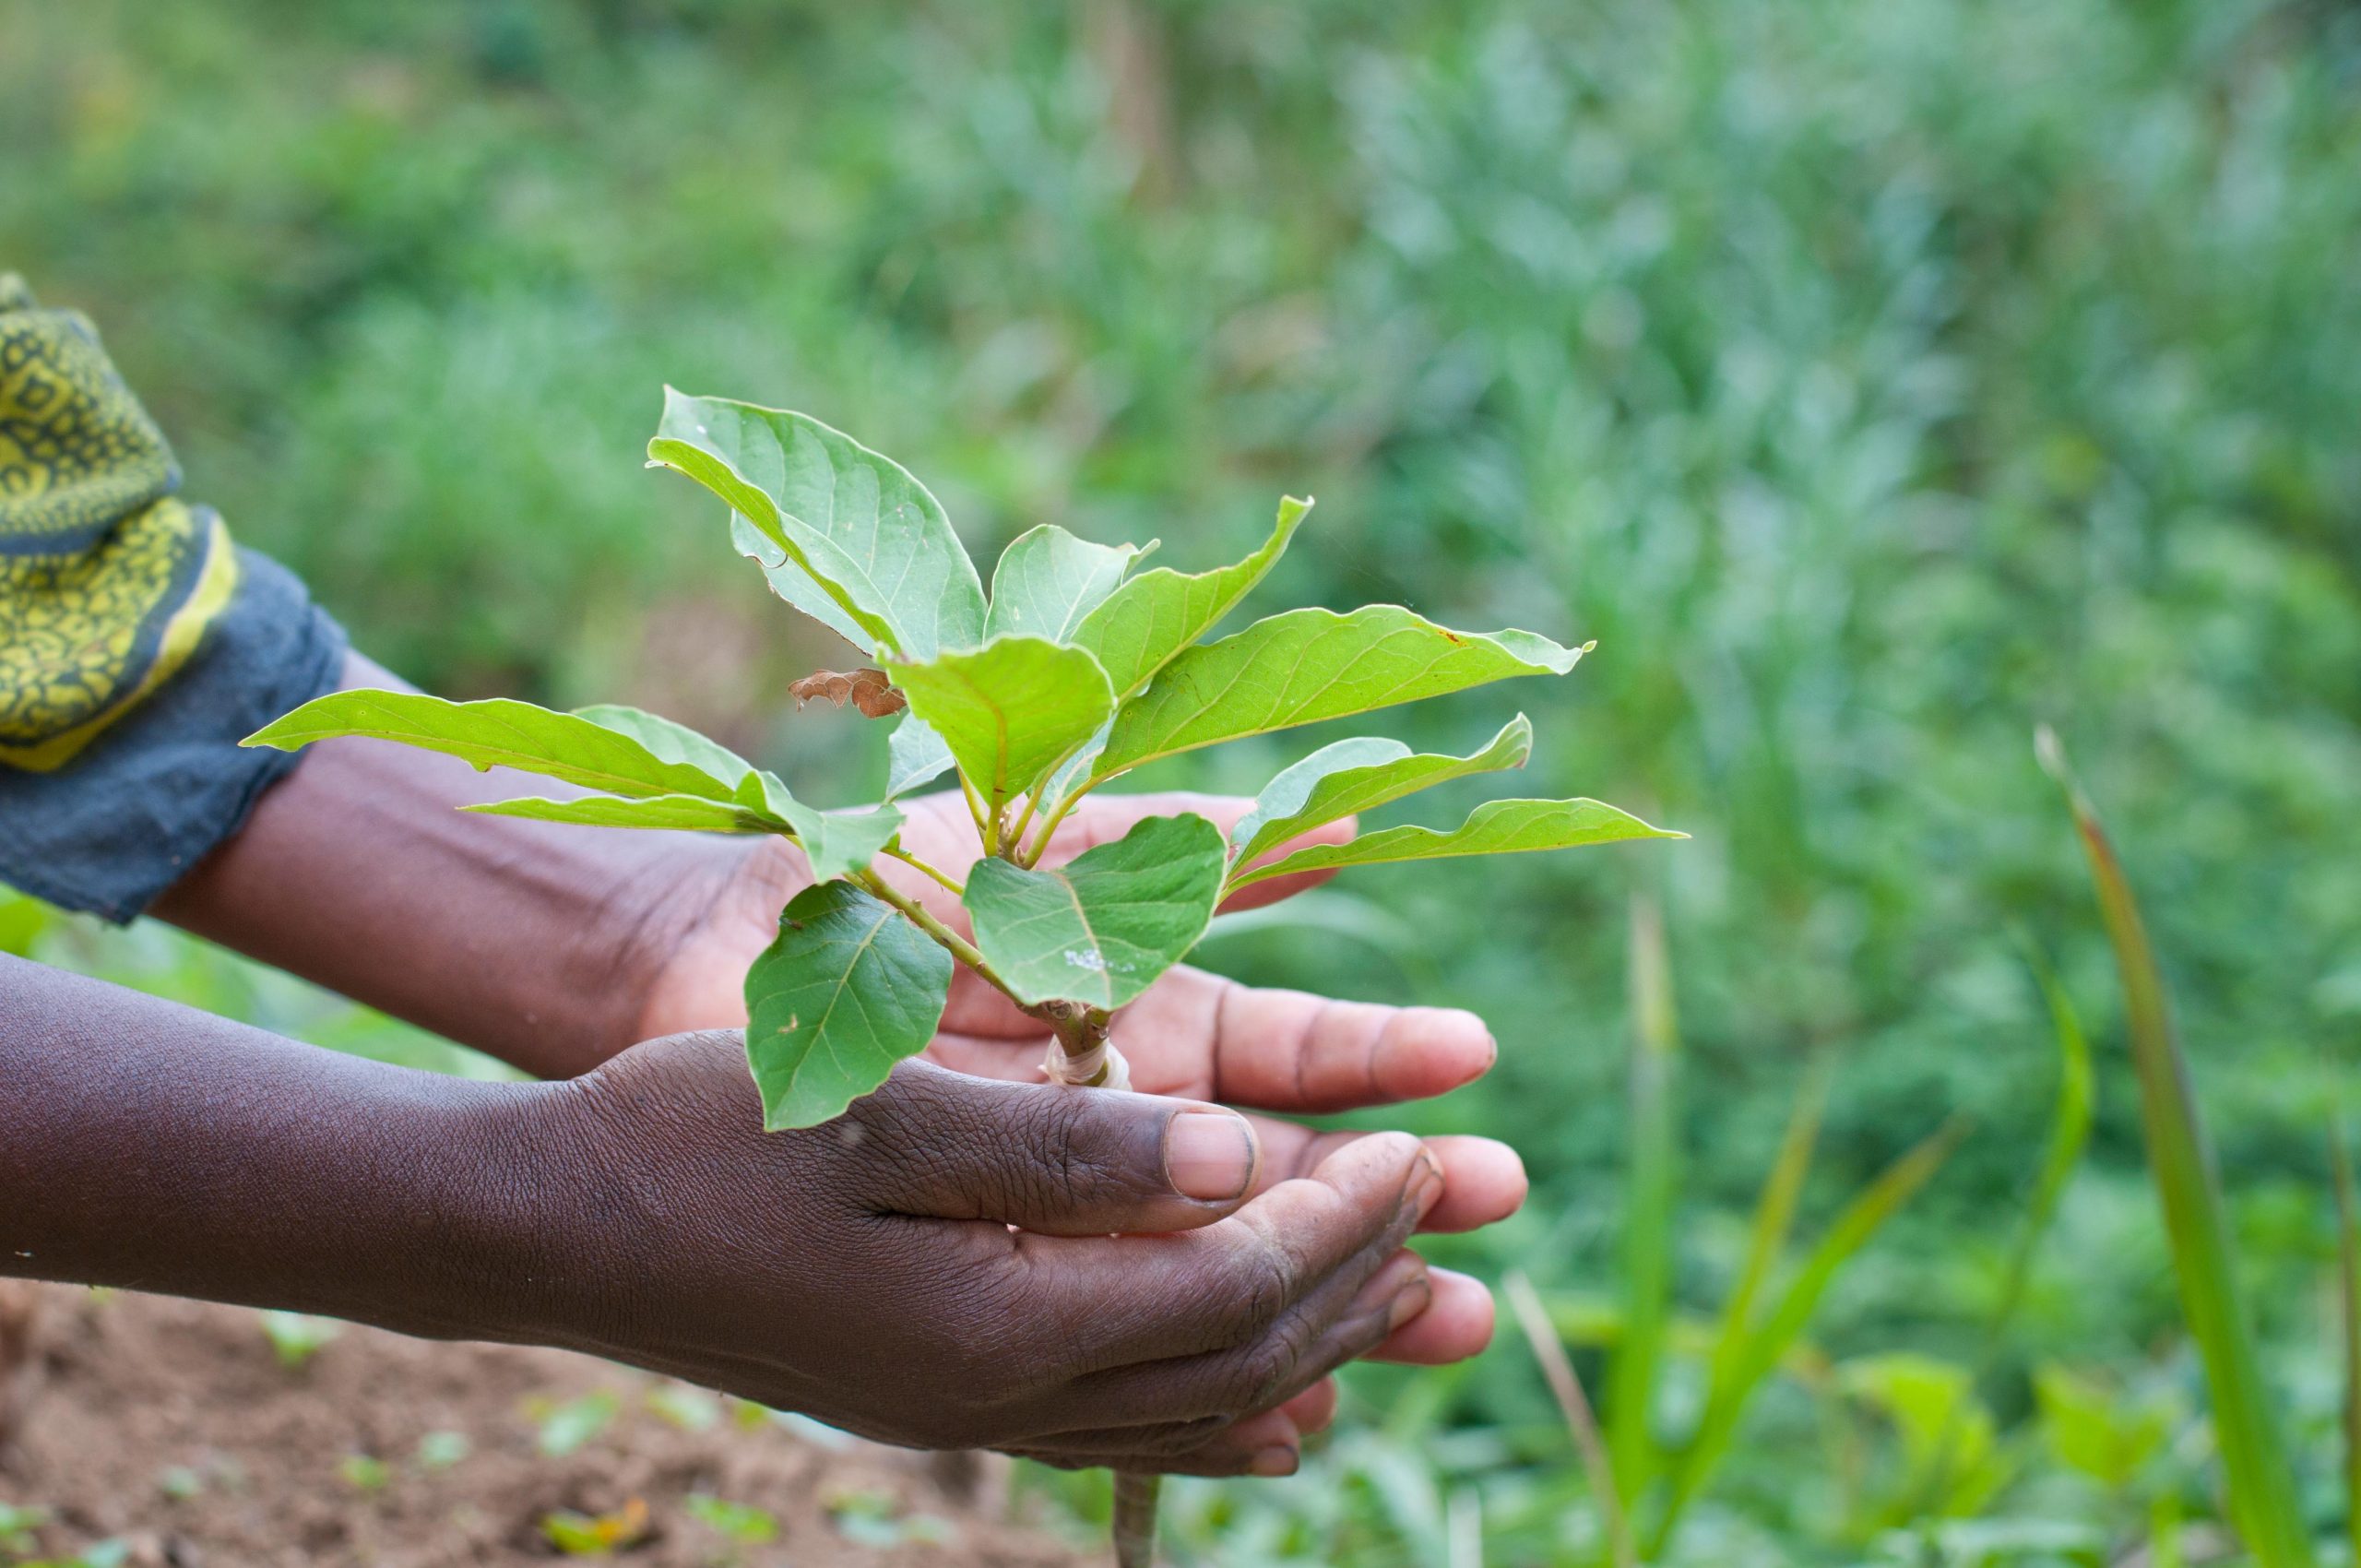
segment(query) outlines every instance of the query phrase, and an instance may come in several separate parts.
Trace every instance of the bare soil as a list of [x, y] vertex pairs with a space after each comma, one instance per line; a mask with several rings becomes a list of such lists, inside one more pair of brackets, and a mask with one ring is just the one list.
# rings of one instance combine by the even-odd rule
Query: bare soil
[[[558, 1511], [646, 1525], [612, 1559], [637, 1568], [1073, 1568], [1099, 1560], [1005, 1519], [1005, 1476], [789, 1426], [758, 1413], [628, 1369], [552, 1350], [425, 1342], [350, 1325], [297, 1368], [283, 1366], [254, 1312], [160, 1298], [44, 1288], [35, 1327], [31, 1386], [14, 1444], [0, 1450], [0, 1503], [47, 1510], [35, 1555], [66, 1559], [103, 1540], [127, 1543], [134, 1568], [442, 1568], [547, 1564], [561, 1557], [543, 1523]], [[555, 1412], [611, 1396], [616, 1413], [570, 1454], [543, 1453]], [[696, 1516], [692, 1496], [757, 1507], [777, 1519], [776, 1539], [752, 1542]]]

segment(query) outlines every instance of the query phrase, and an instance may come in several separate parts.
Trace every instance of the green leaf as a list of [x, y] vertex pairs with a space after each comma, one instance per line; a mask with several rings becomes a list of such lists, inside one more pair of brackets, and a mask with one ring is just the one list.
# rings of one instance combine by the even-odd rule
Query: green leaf
[[2237, 1265], [2209, 1141], [2202, 1126], [2165, 984], [2131, 887], [2093, 804], [2070, 768], [2054, 735], [2045, 729], [2036, 741], [2040, 760], [2064, 790], [2089, 862], [2124, 992], [2126, 1029], [2141, 1092], [2144, 1142], [2164, 1217], [2188, 1326], [2200, 1349], [2236, 1525], [2261, 1568], [2309, 1568], [2316, 1559], [2260, 1370], [2237, 1277]]
[[810, 416], [725, 399], [685, 396], [668, 386], [661, 425], [647, 449], [652, 463], [675, 469], [716, 492], [772, 549], [756, 552], [776, 591], [870, 652], [889, 651], [921, 660], [946, 647], [968, 647], [981, 640], [986, 609], [980, 581], [938, 501], [903, 468]]
[[928, 663], [895, 663], [895, 679], [916, 714], [941, 734], [966, 777], [996, 814], [1007, 800], [1034, 787], [1045, 773], [1089, 738], [1107, 719], [1114, 702], [1105, 675], [1088, 653], [1034, 636], [1001, 637], [972, 652], [945, 652]]
[[1091, 652], [1105, 671], [1119, 700], [1132, 696], [1146, 685], [1165, 665], [1224, 618], [1277, 562], [1313, 502], [1283, 497], [1273, 534], [1260, 549], [1235, 564], [1191, 576], [1166, 567], [1146, 571], [1121, 587], [1084, 620], [1074, 634], [1074, 643]]
[[1608, 804], [1580, 798], [1567, 801], [1499, 800], [1477, 807], [1459, 827], [1446, 831], [1406, 826], [1365, 835], [1346, 843], [1313, 845], [1263, 866], [1246, 869], [1230, 880], [1228, 892], [1271, 878], [1303, 872], [1418, 860], [1536, 851], [1637, 839], [1680, 839], [1685, 834], [1656, 828]]
[[1232, 829], [1237, 862], [1243, 865], [1281, 843], [1309, 830], [1463, 776], [1522, 766], [1530, 754], [1532, 731], [1529, 720], [1520, 713], [1480, 750], [1465, 757], [1411, 754], [1408, 747], [1390, 739], [1363, 738], [1340, 741], [1315, 752], [1275, 777], [1258, 796], [1253, 810]]
[[803, 849], [816, 880], [826, 883], [866, 866], [897, 833], [904, 820], [903, 813], [890, 805], [824, 812], [797, 801], [776, 775], [766, 771], [751, 775], [740, 790], [736, 802], [745, 808], [761, 810], [787, 824]]
[[896, 1062], [919, 1052], [931, 1039], [946, 1002], [954, 960], [888, 905], [840, 881], [806, 888], [781, 913], [777, 939], [752, 966], [745, 980], [747, 1053], [764, 1104], [766, 1131], [809, 1126], [833, 1119], [884, 1082]]
[[466, 812], [587, 826], [733, 834], [787, 834], [789, 825], [765, 812], [752, 811], [739, 805], [683, 794], [627, 799], [600, 795], [571, 800], [528, 798], [466, 805], [458, 808]]
[[664, 761], [687, 765], [734, 789], [753, 769], [753, 765], [726, 747], [690, 728], [630, 706], [601, 704], [575, 709], [575, 716], [635, 740]]
[[909, 790], [933, 778], [955, 765], [955, 757], [940, 734], [915, 714], [906, 711], [888, 739], [888, 778], [884, 799], [889, 802]]
[[1026, 531], [1007, 547], [995, 568], [985, 627], [987, 640], [1006, 636], [1033, 636], [1062, 644], [1071, 643], [1085, 618], [1116, 590], [1135, 559], [1156, 547], [1104, 546], [1084, 540], [1054, 524], [1044, 524]]
[[686, 761], [664, 757], [637, 737], [600, 721], [505, 698], [457, 703], [417, 693], [354, 689], [318, 697], [262, 729], [241, 743], [291, 751], [318, 740], [356, 736], [393, 741], [458, 757], [481, 770], [501, 766], [633, 799], [682, 793], [722, 802], [731, 799], [737, 779], [723, 779]]
[[1134, 998], [1192, 947], [1209, 924], [1220, 891], [1227, 849], [1220, 830], [1199, 815], [1144, 818], [1121, 839], [1092, 849], [1056, 870], [1026, 871], [995, 859], [979, 860], [969, 873], [964, 900], [973, 921], [977, 944], [1014, 993], [1027, 1004], [1068, 999], [1111, 1010]]
[[1377, 605], [1343, 614], [1315, 608], [1267, 618], [1220, 642], [1191, 647], [1175, 657], [1146, 692], [1123, 705], [1094, 774], [1100, 778], [1160, 757], [1227, 741], [1430, 697], [1513, 676], [1567, 672], [1586, 649], [1567, 649], [1536, 634], [1511, 630], [1487, 636], [1451, 631], [1396, 606]]

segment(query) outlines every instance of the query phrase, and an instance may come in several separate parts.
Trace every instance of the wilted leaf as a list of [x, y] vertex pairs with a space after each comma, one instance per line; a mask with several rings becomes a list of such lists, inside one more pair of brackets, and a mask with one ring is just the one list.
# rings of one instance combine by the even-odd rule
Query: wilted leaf
[[[501, 766], [633, 799], [682, 793], [723, 802], [730, 799], [738, 778], [722, 778], [686, 760], [686, 743], [669, 760], [638, 736], [616, 728], [614, 715], [636, 710], [604, 709], [605, 720], [559, 713], [506, 698], [457, 703], [417, 693], [354, 689], [327, 695], [304, 705], [248, 737], [242, 744], [291, 751], [322, 739], [358, 736], [393, 741], [461, 758], [481, 770]], [[707, 741], [710, 751], [735, 763], [734, 756]], [[692, 732], [666, 724], [665, 730], [703, 742]]]
[[1146, 571], [1124, 584], [1086, 617], [1074, 635], [1074, 643], [1091, 652], [1104, 669], [1119, 701], [1139, 692], [1166, 664], [1225, 617], [1274, 566], [1313, 503], [1283, 497], [1273, 534], [1258, 551], [1232, 565], [1190, 576], [1167, 567]]
[[744, 981], [749, 1021], [744, 1039], [769, 1131], [809, 1126], [832, 1119], [884, 1081], [896, 1063], [922, 1050], [931, 1039], [945, 1004], [953, 967], [952, 957], [886, 904], [846, 884], [833, 881], [804, 890], [782, 911], [777, 940], [752, 966]]
[[949, 651], [926, 663], [896, 664], [894, 671], [915, 713], [942, 736], [967, 778], [995, 814], [1009, 799], [1034, 787], [1052, 766], [1088, 739], [1110, 713], [1113, 699], [1104, 674], [1088, 653], [1034, 636], [1001, 637], [972, 652]]
[[889, 651], [918, 659], [981, 641], [986, 609], [980, 581], [938, 501], [903, 468], [810, 416], [720, 398], [686, 396], [668, 387], [660, 431], [647, 446], [651, 462], [682, 471], [720, 495], [768, 549], [753, 552], [780, 596], [834, 628], [868, 652]]
[[1417, 860], [1535, 851], [1637, 839], [1679, 839], [1687, 835], [1656, 828], [1610, 805], [1584, 798], [1565, 801], [1502, 800], [1480, 805], [1458, 828], [1443, 831], [1417, 826], [1399, 826], [1359, 837], [1347, 843], [1313, 845], [1261, 867], [1246, 869], [1229, 882], [1230, 892], [1273, 877], [1303, 872]]
[[1043, 524], [1027, 531], [1007, 546], [995, 569], [985, 628], [987, 640], [1006, 636], [1031, 636], [1063, 644], [1072, 642], [1084, 619], [1115, 590], [1136, 558], [1156, 547], [1104, 546], [1084, 540], [1054, 524]]
[[1247, 736], [1440, 695], [1508, 677], [1568, 671], [1585, 650], [1565, 648], [1535, 634], [1511, 630], [1487, 636], [1451, 631], [1396, 606], [1378, 605], [1344, 614], [1312, 608], [1273, 616], [1214, 644], [1190, 647], [1174, 658], [1145, 693], [1123, 704], [1094, 772], [1099, 778], [1167, 755]]
[[918, 717], [906, 711], [901, 723], [890, 733], [888, 744], [888, 778], [884, 799], [890, 801], [910, 789], [936, 778], [954, 765], [955, 757], [940, 734]]
[[1480, 750], [1465, 757], [1413, 754], [1401, 742], [1380, 738], [1353, 738], [1324, 746], [1273, 778], [1232, 832], [1238, 863], [1244, 865], [1274, 847], [1315, 827], [1370, 809], [1449, 780], [1478, 773], [1522, 766], [1530, 754], [1532, 735], [1530, 721], [1521, 713]]
[[812, 700], [827, 700], [840, 709], [848, 700], [865, 718], [881, 719], [903, 711], [908, 703], [884, 672], [872, 668], [846, 672], [820, 671], [791, 683], [789, 690], [800, 707]]
[[1014, 993], [1027, 1004], [1067, 999], [1111, 1009], [1131, 1001], [1189, 951], [1205, 931], [1220, 892], [1227, 850], [1220, 830], [1200, 816], [1143, 818], [1122, 839], [1097, 847], [1055, 870], [1026, 871], [995, 859], [979, 860], [969, 873], [964, 900], [972, 917], [977, 944]]

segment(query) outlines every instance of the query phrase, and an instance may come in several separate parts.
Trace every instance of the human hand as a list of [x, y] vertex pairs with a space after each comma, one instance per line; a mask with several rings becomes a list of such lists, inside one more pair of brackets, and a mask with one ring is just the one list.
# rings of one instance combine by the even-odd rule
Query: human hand
[[[1115, 1017], [1114, 1035], [1130, 1062], [1135, 1089], [1284, 1113], [1319, 1112], [1433, 1097], [1474, 1079], [1489, 1067], [1496, 1049], [1481, 1020], [1456, 1009], [1386, 1007], [1246, 986], [1180, 965]], [[809, 880], [799, 850], [780, 840], [759, 840], [703, 901], [650, 992], [643, 1033], [743, 1025], [742, 976], [773, 937], [780, 907]], [[967, 1074], [1038, 1083], [1048, 1034], [999, 992], [961, 969], [929, 1058]], [[1421, 1229], [1465, 1231], [1504, 1218], [1522, 1203], [1526, 1182], [1515, 1153], [1489, 1138], [1436, 1137], [1427, 1144], [1445, 1172], [1444, 1193]], [[1440, 1268], [1431, 1272], [1432, 1304], [1373, 1350], [1374, 1358], [1439, 1364], [1482, 1350], [1493, 1326], [1489, 1293], [1475, 1279]], [[1228, 828], [1252, 805], [1242, 799], [1170, 794], [1089, 799], [1061, 826], [1043, 861], [1053, 865], [1121, 835], [1142, 817], [1192, 810]], [[982, 851], [962, 800], [953, 792], [907, 802], [903, 843], [921, 859], [958, 876]], [[1288, 1121], [1254, 1117], [1265, 1183], [1309, 1172], [1358, 1134], [1316, 1133]], [[880, 861], [896, 884], [956, 929], [966, 930], [966, 914], [950, 892], [907, 866]], [[1334, 1388], [1321, 1384], [1280, 1415], [1299, 1433], [1324, 1424], [1334, 1406]], [[1311, 879], [1288, 878], [1255, 885], [1225, 908], [1254, 908], [1299, 892]], [[1306, 841], [1350, 837], [1348, 821], [1310, 835]]]
[[1359, 1137], [1277, 1181], [1257, 1181], [1252, 1134], [1235, 1113], [1170, 1098], [989, 1081], [912, 1061], [836, 1123], [765, 1134], [737, 1035], [704, 1031], [640, 1044], [583, 1077], [535, 1088], [513, 1144], [558, 1167], [536, 1170], [511, 1279], [527, 1282], [499, 1329], [506, 1336], [588, 1349], [908, 1446], [1001, 1448], [1057, 1464], [1207, 1474], [1284, 1473], [1295, 1465], [1296, 1423], [1275, 1411], [1421, 1313], [1434, 1295], [1424, 1265], [1400, 1244], [1443, 1197], [1441, 1164], [1404, 1134]]

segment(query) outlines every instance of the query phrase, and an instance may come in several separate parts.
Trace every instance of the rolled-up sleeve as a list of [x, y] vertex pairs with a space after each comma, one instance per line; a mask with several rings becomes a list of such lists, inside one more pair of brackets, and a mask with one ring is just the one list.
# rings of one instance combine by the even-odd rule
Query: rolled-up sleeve
[[181, 476], [166, 441], [109, 362], [91, 326], [75, 312], [41, 309], [18, 278], [0, 274], [0, 880], [54, 904], [128, 921], [241, 825], [261, 793], [298, 762], [294, 754], [239, 748], [238, 740], [295, 706], [335, 687], [343, 659], [344, 636], [283, 567], [234, 545], [220, 517], [179, 496]]

